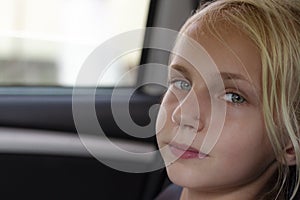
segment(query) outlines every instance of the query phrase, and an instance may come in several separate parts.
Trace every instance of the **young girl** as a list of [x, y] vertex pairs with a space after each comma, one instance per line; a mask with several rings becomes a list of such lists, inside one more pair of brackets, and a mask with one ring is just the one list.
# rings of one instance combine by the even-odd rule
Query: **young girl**
[[[198, 54], [183, 47], [179, 41], [175, 48], [187, 51], [188, 57], [200, 61], [197, 63], [175, 53], [171, 58], [169, 74], [169, 87], [163, 99], [157, 121], [157, 138], [170, 180], [177, 185], [181, 186], [180, 199], [185, 200], [203, 199], [240, 200], [274, 199], [283, 200], [298, 199], [297, 195], [300, 179], [299, 171], [300, 163], [300, 152], [299, 147], [300, 125], [300, 0], [219, 0], [204, 6], [189, 19], [181, 29], [180, 33], [198, 44], [206, 52]], [[210, 73], [215, 65], [218, 75]], [[213, 131], [221, 125], [220, 131]], [[201, 62], [211, 58], [211, 62]], [[223, 117], [216, 120], [219, 115]]]

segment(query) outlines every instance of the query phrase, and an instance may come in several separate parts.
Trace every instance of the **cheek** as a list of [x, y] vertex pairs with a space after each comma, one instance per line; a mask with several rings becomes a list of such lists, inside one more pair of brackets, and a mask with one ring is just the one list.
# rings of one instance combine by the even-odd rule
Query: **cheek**
[[157, 118], [156, 125], [156, 133], [162, 132], [160, 131], [163, 130], [166, 125], [168, 125], [172, 115], [173, 111], [175, 110], [179, 103], [178, 98], [178, 94], [176, 97], [175, 94], [169, 88], [165, 95], [160, 106], [160, 107]]
[[269, 153], [272, 149], [271, 145], [268, 138], [266, 130], [260, 110], [253, 110], [248, 112], [244, 112], [244, 114], [235, 113], [230, 116], [227, 116], [227, 118], [221, 138], [221, 139], [225, 140], [221, 143], [225, 146], [228, 146], [230, 152], [237, 155], [243, 154], [247, 155], [248, 154], [264, 154], [265, 151]]
[[163, 140], [163, 138], [170, 130], [172, 126], [171, 117], [172, 113], [176, 107], [178, 103], [178, 102], [174, 96], [170, 91], [168, 91], [165, 96], [161, 104], [156, 121], [156, 135], [158, 143], [160, 144], [161, 140]]
[[259, 109], [246, 109], [242, 112], [237, 111], [235, 112], [231, 112], [226, 116], [226, 120], [223, 132], [225, 133], [223, 135], [227, 143], [234, 143], [242, 149], [247, 149], [249, 148], [254, 150], [255, 146], [262, 148], [264, 148], [264, 145], [269, 144], [269, 140], [268, 139], [264, 122], [263, 117]]
[[264, 124], [261, 119], [258, 115], [252, 116], [250, 115], [251, 118], [242, 118], [239, 120], [235, 119], [233, 123], [231, 120], [226, 121], [223, 131], [218, 144], [215, 149], [216, 156], [217, 156], [221, 159], [219, 164], [224, 166], [224, 170], [228, 172], [223, 174], [225, 176], [244, 177], [245, 180], [253, 178], [264, 171], [275, 158], [272, 148], [265, 131]]
[[166, 108], [162, 105], [161, 105], [159, 110], [156, 122], [156, 134], [160, 133], [164, 128], [166, 124], [168, 114], [167, 116], [167, 113]]

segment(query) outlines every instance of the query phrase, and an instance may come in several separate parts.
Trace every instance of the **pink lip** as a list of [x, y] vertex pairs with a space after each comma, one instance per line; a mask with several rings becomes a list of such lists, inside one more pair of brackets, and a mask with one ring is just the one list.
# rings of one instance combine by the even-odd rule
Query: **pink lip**
[[173, 155], [179, 158], [184, 159], [202, 159], [208, 156], [209, 155], [205, 154], [194, 148], [184, 144], [182, 144], [174, 143], [174, 142], [169, 144], [169, 147]]

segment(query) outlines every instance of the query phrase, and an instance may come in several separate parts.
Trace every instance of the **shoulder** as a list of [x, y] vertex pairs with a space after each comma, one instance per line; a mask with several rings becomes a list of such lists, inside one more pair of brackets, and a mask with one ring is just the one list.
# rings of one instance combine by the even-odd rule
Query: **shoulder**
[[179, 186], [174, 184], [169, 185], [164, 191], [163, 191], [159, 194], [157, 198], [154, 199], [156, 200], [179, 200], [180, 198], [181, 193], [182, 191], [182, 187]]

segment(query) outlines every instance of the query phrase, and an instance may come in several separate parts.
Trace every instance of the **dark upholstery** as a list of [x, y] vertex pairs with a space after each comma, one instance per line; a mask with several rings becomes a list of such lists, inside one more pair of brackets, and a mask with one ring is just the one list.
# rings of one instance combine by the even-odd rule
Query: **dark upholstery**
[[[170, 185], [155, 198], [155, 200], [179, 200], [180, 198], [181, 193], [182, 191], [182, 187], [178, 186], [174, 184], [172, 184]], [[300, 189], [296, 196], [296, 197], [292, 199], [294, 200], [300, 200]]]
[[159, 196], [154, 200], [179, 200], [180, 198], [180, 196], [182, 191], [182, 187], [178, 186], [174, 184], [169, 185], [161, 194], [160, 192]]

